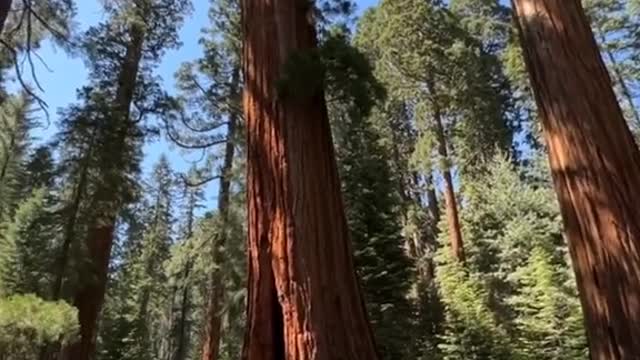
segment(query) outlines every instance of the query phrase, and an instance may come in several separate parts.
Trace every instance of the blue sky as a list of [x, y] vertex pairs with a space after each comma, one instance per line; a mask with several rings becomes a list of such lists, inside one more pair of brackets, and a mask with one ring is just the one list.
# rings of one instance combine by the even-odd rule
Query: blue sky
[[[66, 107], [76, 100], [76, 90], [86, 83], [87, 72], [82, 58], [77, 57], [73, 58], [60, 49], [56, 48], [50, 44], [46, 43], [37, 53], [45, 60], [47, 67], [36, 63], [36, 71], [38, 79], [44, 89], [44, 93], [40, 95], [48, 104], [51, 117], [51, 126], [45, 129], [38, 129], [35, 134], [43, 141], [54, 134], [58, 109]], [[168, 91], [173, 91], [175, 82], [174, 77], [175, 72], [183, 62], [197, 59], [202, 52], [198, 42], [202, 28], [207, 27], [209, 0], [192, 0], [194, 5], [194, 11], [186, 21], [180, 32], [183, 47], [167, 52], [157, 70], [157, 74], [161, 76]], [[165, 141], [161, 140], [145, 145], [145, 159], [144, 168], [148, 169], [158, 158], [163, 153], [167, 155], [175, 169], [181, 171], [189, 167], [189, 159], [194, 157], [179, 151]], [[78, 13], [76, 19], [78, 32], [84, 30], [104, 19], [100, 7], [99, 0], [77, 0]], [[356, 0], [360, 11], [375, 4], [378, 0]], [[210, 202], [217, 186], [213, 183], [207, 190]]]

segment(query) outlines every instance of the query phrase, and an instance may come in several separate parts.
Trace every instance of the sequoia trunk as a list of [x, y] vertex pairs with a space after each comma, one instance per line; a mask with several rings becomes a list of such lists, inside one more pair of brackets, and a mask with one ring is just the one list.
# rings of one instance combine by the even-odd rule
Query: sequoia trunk
[[561, 209], [586, 321], [591, 358], [595, 360], [640, 359], [640, 339], [637, 335], [640, 324], [640, 199], [637, 192], [640, 187], [640, 153], [627, 126], [611, 86], [611, 82], [579, 0], [512, 0], [519, 24], [524, 54], [543, 125], [553, 178]]
[[293, 53], [311, 51], [316, 47], [316, 36], [313, 21], [313, 2], [294, 0], [242, 0], [242, 18], [245, 85], [244, 108], [247, 128], [248, 176], [247, 181], [248, 203], [248, 242], [249, 268], [247, 328], [243, 356], [244, 360], [374, 360], [378, 358], [354, 268], [351, 244], [348, 233], [323, 90], [318, 88], [312, 96], [283, 98], [277, 90], [283, 65]]

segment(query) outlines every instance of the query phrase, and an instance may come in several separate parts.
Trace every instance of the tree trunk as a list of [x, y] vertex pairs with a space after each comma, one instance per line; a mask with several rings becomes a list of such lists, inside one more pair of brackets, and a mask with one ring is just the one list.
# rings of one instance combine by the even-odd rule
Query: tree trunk
[[243, 355], [244, 360], [374, 360], [378, 358], [353, 263], [353, 251], [345, 216], [323, 89], [316, 89], [315, 94], [300, 98], [282, 98], [276, 89], [283, 65], [293, 53], [311, 51], [316, 47], [315, 25], [313, 19], [313, 3], [296, 0], [242, 0], [242, 18], [245, 84], [244, 108], [247, 125], [248, 244], [249, 266], [247, 325]]
[[92, 274], [94, 277], [93, 281], [86, 281], [75, 296], [74, 305], [78, 310], [80, 329], [80, 340], [73, 344], [63, 351], [63, 358], [70, 360], [87, 360], [92, 359], [95, 351], [95, 342], [97, 329], [96, 324], [102, 306], [108, 272], [109, 257], [111, 250], [113, 234], [113, 227], [99, 226], [89, 230], [89, 237], [92, 241], [87, 242], [88, 253], [92, 261]]
[[0, 35], [3, 33], [5, 24], [12, 6], [12, 0], [0, 0]]
[[427, 188], [426, 190], [427, 194], [428, 210], [430, 216], [431, 226], [431, 230], [434, 236], [438, 233], [438, 224], [440, 220], [440, 209], [438, 204], [438, 200], [433, 175], [429, 173], [425, 175], [425, 184]]
[[[618, 62], [615, 56], [610, 49], [604, 49], [604, 53], [606, 54], [608, 59], [611, 64], [611, 70], [613, 73], [620, 88], [621, 93], [628, 105], [636, 127], [640, 128], [640, 115], [637, 110], [634, 103], [632, 94], [630, 89], [625, 80], [623, 75], [620, 70]], [[606, 40], [604, 35], [599, 30], [601, 43], [604, 46]]]
[[[238, 114], [234, 112], [230, 114], [227, 135], [227, 139], [221, 172], [218, 202], [218, 214], [220, 220], [218, 234], [214, 239], [213, 250], [213, 259], [216, 266], [211, 275], [206, 317], [205, 337], [203, 343], [202, 360], [218, 360], [221, 336], [221, 310], [224, 297], [224, 280], [221, 270], [225, 255], [222, 250], [226, 243], [226, 236], [229, 217], [230, 191], [232, 171], [235, 154], [235, 140], [238, 124]], [[231, 91], [232, 96], [236, 97], [240, 83], [240, 69], [234, 69], [232, 76]]]
[[[104, 184], [96, 190], [94, 197], [94, 204], [107, 204], [114, 205], [98, 211], [94, 224], [90, 227], [86, 241], [86, 245], [92, 266], [92, 271], [93, 278], [83, 281], [75, 295], [74, 303], [79, 312], [80, 326], [80, 340], [70, 345], [66, 352], [68, 360], [88, 360], [92, 358], [95, 351], [95, 338], [97, 331], [97, 319], [101, 309], [106, 289], [109, 261], [113, 240], [117, 209], [121, 207], [118, 195], [112, 188], [114, 184]], [[111, 152], [110, 158], [125, 162], [127, 144], [135, 125], [130, 120], [130, 108], [133, 97], [141, 59], [144, 40], [144, 30], [138, 25], [133, 25], [130, 30], [131, 38], [118, 76], [116, 93], [112, 120], [117, 136], [108, 139], [113, 142], [106, 145], [106, 149]]]
[[457, 201], [450, 167], [450, 160], [448, 155], [447, 142], [444, 129], [442, 122], [442, 116], [439, 107], [435, 103], [434, 110], [434, 127], [438, 144], [438, 152], [443, 163], [441, 169], [445, 185], [444, 192], [447, 221], [452, 253], [455, 259], [463, 263], [465, 262], [465, 257], [463, 241], [459, 218]]
[[190, 299], [190, 289], [188, 282], [192, 265], [191, 260], [186, 261], [184, 273], [184, 281], [181, 295], [179, 319], [177, 326], [177, 336], [175, 350], [170, 349], [171, 359], [174, 360], [185, 360], [187, 356], [189, 341], [189, 321], [188, 323], [189, 310], [191, 306]]
[[[171, 331], [168, 354], [171, 360], [186, 360], [187, 358], [190, 341], [189, 333], [190, 329], [189, 315], [191, 310], [191, 291], [190, 280], [193, 264], [192, 259], [187, 259], [182, 274], [182, 289], [181, 289], [179, 314], [174, 326], [174, 309], [175, 295], [179, 289], [176, 285], [172, 291], [170, 312], [171, 326]], [[188, 191], [188, 204], [186, 230], [183, 241], [188, 241], [192, 237], [195, 214], [195, 210], [197, 202], [196, 196], [193, 191]], [[183, 245], [187, 244], [183, 242]]]
[[554, 183], [560, 204], [586, 322], [591, 358], [595, 360], [640, 359], [640, 339], [637, 335], [640, 328], [640, 212], [638, 190], [640, 186], [640, 154], [622, 114], [611, 86], [611, 82], [579, 0], [512, 0], [517, 15], [524, 55], [543, 125]]
[[94, 139], [92, 137], [90, 144], [86, 150], [85, 157], [82, 162], [80, 176], [77, 184], [74, 189], [71, 206], [66, 216], [63, 232], [63, 236], [62, 247], [56, 261], [55, 270], [55, 274], [52, 291], [52, 297], [54, 301], [60, 299], [62, 295], [64, 277], [67, 266], [71, 244], [75, 236], [76, 227], [81, 204], [86, 190], [87, 174], [89, 170], [89, 162], [93, 146]]

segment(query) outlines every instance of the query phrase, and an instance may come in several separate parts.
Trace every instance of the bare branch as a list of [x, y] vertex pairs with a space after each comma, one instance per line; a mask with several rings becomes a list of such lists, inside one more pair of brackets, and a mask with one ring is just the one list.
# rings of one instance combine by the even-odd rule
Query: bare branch
[[216, 175], [194, 182], [186, 177], [184, 174], [180, 174], [181, 179], [182, 179], [184, 184], [188, 187], [199, 187], [208, 183], [215, 180], [220, 179], [221, 175]]
[[25, 82], [22, 75], [22, 71], [19, 64], [17, 51], [6, 41], [0, 38], [0, 43], [10, 52], [12, 57], [17, 78], [22, 87], [26, 93], [36, 101], [41, 109], [45, 114], [47, 122], [47, 128], [50, 123], [50, 116], [48, 110], [48, 105], [43, 99], [33, 92], [30, 88]]

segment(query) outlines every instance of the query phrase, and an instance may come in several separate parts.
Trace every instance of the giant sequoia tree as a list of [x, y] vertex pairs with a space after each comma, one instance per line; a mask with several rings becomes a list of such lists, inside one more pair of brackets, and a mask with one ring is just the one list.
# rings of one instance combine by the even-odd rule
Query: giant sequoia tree
[[626, 124], [612, 88], [609, 76], [601, 58], [583, 10], [578, 0], [514, 0], [513, 5], [517, 15], [524, 55], [545, 132], [553, 178], [562, 213], [586, 321], [592, 359], [631, 359], [640, 357], [640, 340], [636, 335], [640, 325], [640, 214], [635, 193], [640, 185], [640, 153]]
[[243, 358], [253, 360], [281, 360], [377, 359], [377, 355], [354, 268], [351, 246], [345, 217], [323, 90], [318, 86], [302, 93], [279, 87], [284, 74], [282, 69], [292, 58], [309, 59], [305, 64], [313, 63], [317, 41], [313, 17], [315, 9], [312, 2], [251, 0], [242, 0], [243, 53], [245, 86], [244, 107], [247, 130], [249, 269], [248, 320]]

